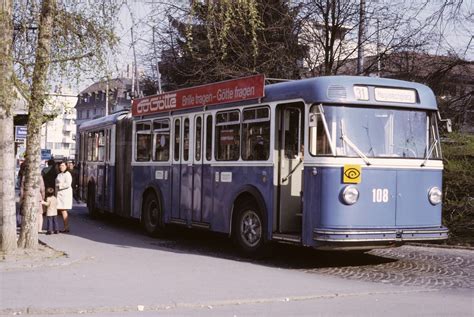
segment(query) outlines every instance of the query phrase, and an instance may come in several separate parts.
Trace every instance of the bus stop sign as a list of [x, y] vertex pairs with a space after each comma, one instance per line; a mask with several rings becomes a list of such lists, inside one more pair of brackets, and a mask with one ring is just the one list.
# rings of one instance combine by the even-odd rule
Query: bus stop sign
[[25, 126], [15, 126], [15, 142], [23, 142], [27, 137], [27, 127]]
[[52, 155], [51, 154], [51, 149], [41, 149], [41, 160], [47, 160], [51, 159]]

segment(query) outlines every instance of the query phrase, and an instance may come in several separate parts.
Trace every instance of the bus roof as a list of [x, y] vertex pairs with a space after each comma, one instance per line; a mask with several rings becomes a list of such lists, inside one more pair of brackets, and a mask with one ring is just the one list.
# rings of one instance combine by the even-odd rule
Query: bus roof
[[[416, 83], [398, 80], [372, 77], [354, 76], [327, 76], [284, 82], [265, 86], [265, 96], [261, 102], [267, 102], [296, 99], [302, 99], [307, 103], [338, 103], [358, 105], [391, 106], [410, 108], [418, 108], [430, 110], [437, 110], [437, 106], [436, 99], [431, 89], [424, 85]], [[367, 87], [368, 94], [367, 98], [356, 98], [354, 87]], [[402, 94], [411, 90], [416, 90], [414, 101], [410, 101]], [[378, 100], [376, 100], [375, 89], [377, 87]], [[396, 94], [400, 93], [401, 97]]]
[[125, 110], [106, 116], [91, 120], [82, 123], [79, 127], [79, 131], [87, 130], [114, 124], [121, 119], [126, 116], [129, 112], [129, 110]]

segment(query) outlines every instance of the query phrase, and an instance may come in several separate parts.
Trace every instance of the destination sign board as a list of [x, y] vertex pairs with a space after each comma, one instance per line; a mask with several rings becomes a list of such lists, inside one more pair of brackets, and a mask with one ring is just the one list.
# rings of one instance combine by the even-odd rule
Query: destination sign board
[[132, 116], [142, 116], [167, 111], [181, 110], [196, 107], [223, 104], [248, 100], [256, 99], [264, 97], [264, 75], [253, 76], [199, 86], [182, 89], [157, 95], [150, 96], [133, 100], [132, 108]]

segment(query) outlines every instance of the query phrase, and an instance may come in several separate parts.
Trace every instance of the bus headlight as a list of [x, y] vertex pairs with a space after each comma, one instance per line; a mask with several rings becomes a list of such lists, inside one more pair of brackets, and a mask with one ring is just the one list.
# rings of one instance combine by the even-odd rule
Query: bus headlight
[[345, 187], [342, 193], [342, 198], [345, 204], [350, 205], [351, 205], [357, 202], [359, 196], [359, 192], [356, 186], [352, 185], [350, 185]]
[[434, 205], [441, 203], [442, 199], [442, 194], [441, 190], [437, 187], [432, 187], [429, 191], [428, 196], [430, 203]]

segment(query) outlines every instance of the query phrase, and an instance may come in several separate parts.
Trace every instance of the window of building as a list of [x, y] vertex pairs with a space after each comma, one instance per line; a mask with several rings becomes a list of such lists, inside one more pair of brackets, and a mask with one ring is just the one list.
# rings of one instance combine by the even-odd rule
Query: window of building
[[159, 120], [153, 122], [153, 126], [154, 144], [155, 148], [153, 160], [156, 161], [169, 161], [170, 137], [170, 127], [169, 120], [165, 120]]
[[255, 108], [245, 109], [243, 112], [242, 135], [242, 160], [266, 160], [269, 158], [270, 148], [270, 111], [268, 107], [259, 107]]
[[151, 122], [141, 122], [136, 124], [136, 157], [135, 155], [136, 161], [149, 161], [151, 158], [152, 147], [151, 130]]
[[238, 160], [240, 156], [240, 113], [237, 109], [232, 111], [218, 112], [216, 116], [216, 138], [215, 136], [216, 143], [215, 156], [216, 160], [225, 161], [229, 161]]

